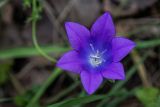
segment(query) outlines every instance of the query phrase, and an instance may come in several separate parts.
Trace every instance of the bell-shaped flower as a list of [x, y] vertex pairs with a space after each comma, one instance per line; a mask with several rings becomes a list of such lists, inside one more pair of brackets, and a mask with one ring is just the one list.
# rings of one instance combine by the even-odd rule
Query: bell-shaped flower
[[125, 75], [123, 66], [121, 62], [120, 61], [135, 47], [135, 43], [132, 41], [126, 38], [122, 37], [116, 37], [116, 32], [114, 24], [111, 17], [110, 13], [106, 12], [106, 13], [99, 17], [93, 25], [89, 31], [86, 27], [77, 23], [71, 22], [66, 22], [65, 25], [66, 30], [70, 44], [73, 49], [63, 55], [60, 59], [56, 65], [64, 70], [72, 72], [79, 74], [83, 85], [87, 93], [90, 94], [94, 93], [103, 81], [103, 78], [114, 80], [123, 80], [125, 79]]

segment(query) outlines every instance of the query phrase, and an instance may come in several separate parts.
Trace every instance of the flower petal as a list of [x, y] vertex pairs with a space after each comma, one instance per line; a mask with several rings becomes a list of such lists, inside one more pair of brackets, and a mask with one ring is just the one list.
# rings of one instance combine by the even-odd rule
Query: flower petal
[[108, 66], [102, 73], [103, 77], [108, 78], [106, 79], [111, 79], [116, 80], [116, 79], [120, 80], [124, 80], [125, 79], [125, 75], [123, 65], [120, 63], [113, 63], [109, 65]]
[[99, 17], [93, 25], [91, 29], [91, 35], [97, 37], [99, 39], [104, 41], [105, 40], [109, 40], [113, 38], [111, 37], [114, 37], [116, 33], [113, 21], [112, 22], [112, 18], [109, 12], [106, 12], [106, 13]]
[[58, 67], [64, 69], [62, 70], [66, 70], [74, 73], [80, 73], [82, 68], [81, 67], [81, 61], [79, 57], [77, 52], [73, 50], [74, 51], [70, 51], [64, 54], [57, 63], [57, 65]]
[[89, 30], [85, 27], [79, 24], [72, 22], [67, 22], [66, 21], [65, 26], [67, 32], [68, 38], [72, 47], [72, 48], [77, 49], [79, 49], [81, 46], [86, 44], [87, 42], [87, 38], [89, 38], [90, 34]]
[[81, 79], [83, 86], [88, 94], [91, 94], [95, 92], [102, 82], [103, 81], [103, 77], [102, 77], [101, 73], [91, 73], [86, 71], [82, 71], [80, 77], [81, 75]]
[[135, 46], [135, 43], [132, 41], [128, 39], [121, 37], [117, 37], [112, 40], [112, 45], [113, 59], [114, 62], [118, 62], [124, 58]]

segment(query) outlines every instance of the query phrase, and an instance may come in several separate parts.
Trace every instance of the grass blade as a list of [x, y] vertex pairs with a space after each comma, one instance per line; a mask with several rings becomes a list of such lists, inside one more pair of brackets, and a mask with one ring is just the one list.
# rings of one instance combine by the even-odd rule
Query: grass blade
[[[0, 59], [13, 58], [27, 57], [36, 55], [40, 55], [40, 53], [33, 47], [19, 47], [21, 48], [17, 48], [2, 50], [0, 52]], [[42, 46], [41, 49], [46, 53], [52, 53], [52, 52], [56, 54], [58, 53], [62, 53], [68, 50], [68, 48], [61, 47], [55, 46], [51, 46], [52, 45], [48, 46]]]
[[48, 106], [49, 107], [69, 107], [75, 105], [84, 104], [99, 100], [106, 98], [106, 95], [90, 95], [92, 96], [88, 96], [76, 98], [63, 101], [63, 102], [58, 103]]

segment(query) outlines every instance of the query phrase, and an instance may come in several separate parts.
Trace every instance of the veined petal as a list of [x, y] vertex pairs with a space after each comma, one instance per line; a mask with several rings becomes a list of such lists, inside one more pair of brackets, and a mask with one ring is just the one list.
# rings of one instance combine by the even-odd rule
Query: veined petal
[[112, 18], [109, 12], [107, 12], [105, 13], [97, 19], [95, 23], [93, 25], [91, 29], [91, 35], [94, 36], [100, 40], [103, 40], [104, 41], [112, 39], [112, 37], [114, 37], [116, 33], [113, 21], [112, 22]]
[[81, 61], [79, 57], [77, 52], [73, 50], [71, 51], [70, 51], [64, 54], [57, 63], [57, 65], [58, 67], [63, 69], [64, 70], [65, 70], [76, 73], [80, 73], [82, 68], [81, 65]]
[[102, 82], [103, 81], [103, 77], [102, 77], [101, 73], [91, 73], [86, 71], [82, 71], [80, 77], [81, 75], [81, 79], [83, 86], [88, 94], [91, 94], [95, 92]]
[[121, 37], [115, 37], [112, 41], [112, 50], [113, 54], [112, 52], [113, 56], [113, 60], [114, 62], [118, 62], [123, 59], [126, 55], [128, 55], [129, 52], [135, 47], [135, 43], [132, 41], [128, 39]]
[[78, 49], [84, 45], [84, 47], [87, 42], [87, 38], [88, 39], [90, 35], [90, 31], [85, 27], [79, 24], [72, 22], [67, 22], [66, 21], [65, 26], [67, 32], [68, 38], [72, 47], [73, 48], [78, 50]]
[[108, 79], [111, 79], [116, 80], [116, 79], [120, 80], [124, 80], [125, 79], [125, 75], [123, 65], [120, 63], [113, 63], [109, 65], [108, 66], [104, 71], [102, 71], [103, 78], [104, 77]]

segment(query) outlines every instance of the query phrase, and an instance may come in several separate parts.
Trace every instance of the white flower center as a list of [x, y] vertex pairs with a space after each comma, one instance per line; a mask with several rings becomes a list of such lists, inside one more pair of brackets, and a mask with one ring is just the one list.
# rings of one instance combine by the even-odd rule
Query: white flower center
[[105, 62], [105, 58], [104, 60], [103, 55], [107, 50], [105, 50], [101, 52], [98, 51], [100, 50], [96, 50], [96, 52], [92, 44], [90, 44], [91, 50], [92, 48], [93, 53], [90, 54], [89, 59], [89, 63], [94, 67], [96, 67], [100, 65], [104, 62]]

